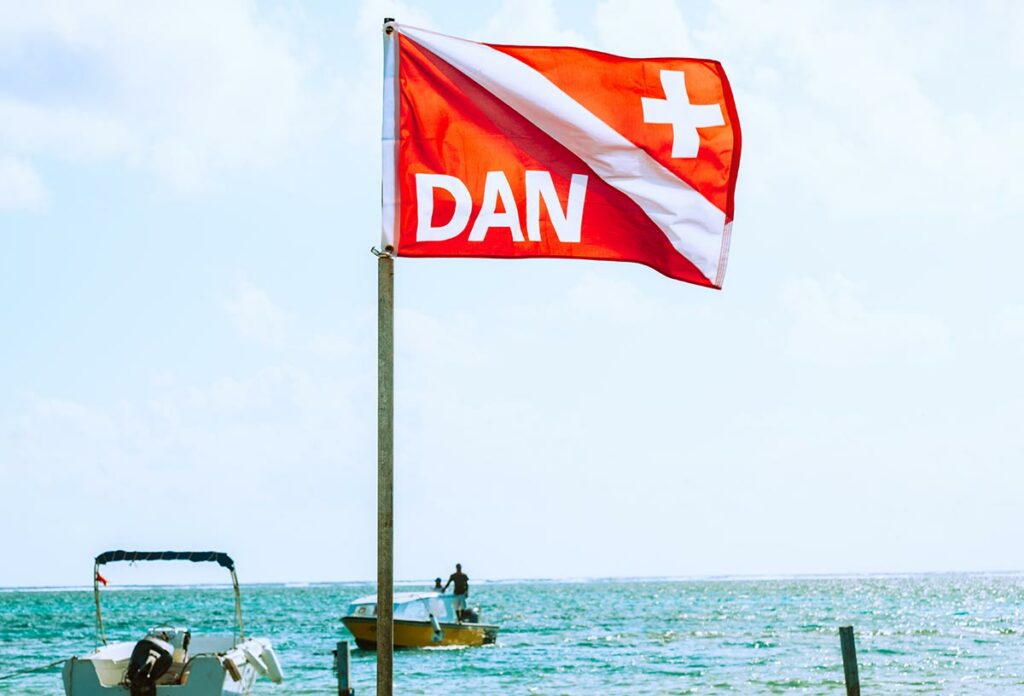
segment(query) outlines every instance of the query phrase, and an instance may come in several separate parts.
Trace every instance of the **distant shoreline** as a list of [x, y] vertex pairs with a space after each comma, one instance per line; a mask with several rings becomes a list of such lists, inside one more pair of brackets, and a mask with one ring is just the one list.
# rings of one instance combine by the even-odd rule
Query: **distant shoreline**
[[[766, 582], [796, 580], [802, 581], [856, 579], [886, 579], [960, 576], [967, 577], [1008, 577], [1024, 575], [1024, 570], [976, 571], [949, 571], [839, 573], [767, 574], [733, 575], [721, 574], [682, 576], [606, 576], [590, 577], [474, 579], [474, 585], [543, 584], [652, 583], [723, 582]], [[345, 587], [375, 585], [375, 580], [361, 580], [241, 582], [244, 587], [293, 587], [297, 589], [311, 587]], [[107, 591], [115, 591], [154, 588], [189, 588], [194, 589], [231, 587], [230, 583], [133, 584], [127, 583], [103, 588]], [[64, 591], [92, 591], [92, 584], [84, 585], [53, 585], [0, 586], [0, 593]], [[433, 579], [396, 580], [395, 587], [428, 586], [433, 584]]]

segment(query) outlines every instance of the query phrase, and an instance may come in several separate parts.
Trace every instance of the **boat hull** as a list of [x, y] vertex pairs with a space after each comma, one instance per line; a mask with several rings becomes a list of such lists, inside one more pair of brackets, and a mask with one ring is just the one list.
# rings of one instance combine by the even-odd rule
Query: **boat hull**
[[[230, 634], [221, 636], [200, 634], [191, 642], [203, 651], [191, 656], [181, 671], [169, 670], [165, 678], [172, 680], [168, 683], [156, 683], [156, 696], [221, 696], [250, 694], [257, 677], [264, 676], [276, 683], [281, 683], [283, 675], [275, 653], [267, 640], [262, 638], [250, 638], [238, 644]], [[131, 690], [122, 684], [135, 643], [129, 641], [108, 644], [87, 655], [68, 659], [61, 672], [67, 696], [129, 696]]]
[[[485, 624], [465, 623], [440, 623], [441, 632], [440, 640], [435, 640], [435, 631], [430, 621], [416, 621], [395, 619], [394, 624], [394, 647], [399, 648], [414, 648], [456, 646], [479, 646], [496, 642], [498, 626]], [[354, 635], [358, 647], [365, 650], [375, 650], [377, 634], [376, 617], [361, 617], [347, 616], [342, 619], [345, 626]]]
[[[156, 696], [221, 696], [250, 694], [257, 675], [253, 667], [247, 664], [239, 669], [240, 680], [236, 681], [227, 673], [216, 658], [205, 658], [192, 662], [190, 678], [187, 683], [182, 685], [156, 685]], [[128, 687], [118, 684], [102, 684], [93, 666], [86, 660], [71, 658], [65, 663], [62, 673], [66, 693], [70, 696], [129, 696], [130, 691]]]

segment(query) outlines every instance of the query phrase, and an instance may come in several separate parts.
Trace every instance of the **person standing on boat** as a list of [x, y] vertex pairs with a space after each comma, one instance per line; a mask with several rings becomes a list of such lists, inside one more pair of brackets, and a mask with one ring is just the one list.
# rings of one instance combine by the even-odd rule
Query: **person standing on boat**
[[469, 579], [467, 575], [463, 573], [461, 564], [456, 563], [456, 572], [451, 575], [441, 591], [446, 591], [449, 585], [454, 583], [453, 594], [453, 607], [455, 610], [457, 619], [461, 624], [463, 611], [466, 607], [466, 603], [469, 591]]
[[441, 578], [435, 578], [435, 584], [433, 590], [440, 593], [444, 593], [445, 589], [441, 584]]

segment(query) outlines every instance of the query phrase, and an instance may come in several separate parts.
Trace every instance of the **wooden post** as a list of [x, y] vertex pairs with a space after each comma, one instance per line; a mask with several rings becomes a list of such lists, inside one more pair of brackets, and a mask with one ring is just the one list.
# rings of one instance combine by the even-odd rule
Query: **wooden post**
[[847, 696], [860, 696], [860, 689], [858, 669], [853, 628], [852, 626], [844, 626], [839, 629], [846, 687]]
[[350, 651], [348, 641], [338, 641], [335, 653], [336, 658], [335, 662], [338, 684], [338, 696], [354, 696], [355, 690], [351, 687], [350, 672]]
[[386, 251], [378, 256], [379, 285], [378, 328], [378, 501], [376, 641], [377, 675], [377, 696], [392, 696], [393, 680], [393, 386], [394, 355], [393, 338], [393, 298], [394, 280], [393, 257]]

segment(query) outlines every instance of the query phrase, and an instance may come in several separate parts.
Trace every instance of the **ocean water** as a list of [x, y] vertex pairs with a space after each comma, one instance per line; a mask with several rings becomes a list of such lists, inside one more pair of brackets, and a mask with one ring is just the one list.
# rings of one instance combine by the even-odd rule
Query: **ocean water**
[[[862, 686], [866, 694], [950, 693], [1024, 694], [1024, 575], [927, 575], [886, 577], [529, 582], [475, 583], [472, 602], [482, 606], [484, 620], [502, 625], [497, 645], [479, 648], [407, 650], [395, 654], [396, 694], [551, 694], [842, 693], [843, 678], [837, 626], [848, 623], [855, 625]], [[348, 600], [373, 591], [370, 585], [336, 584], [301, 586], [242, 586], [247, 633], [271, 636], [288, 678], [280, 687], [258, 681], [256, 694], [336, 694], [331, 652], [338, 640], [351, 638], [339, 621]], [[91, 591], [75, 590], [0, 591], [0, 676], [94, 648], [94, 614]], [[137, 639], [147, 626], [167, 623], [214, 631], [232, 625], [234, 611], [229, 587], [148, 587], [105, 592], [104, 609], [110, 639]], [[0, 682], [0, 694], [63, 694], [58, 667]], [[373, 694], [375, 655], [353, 650], [352, 677], [358, 694]]]

